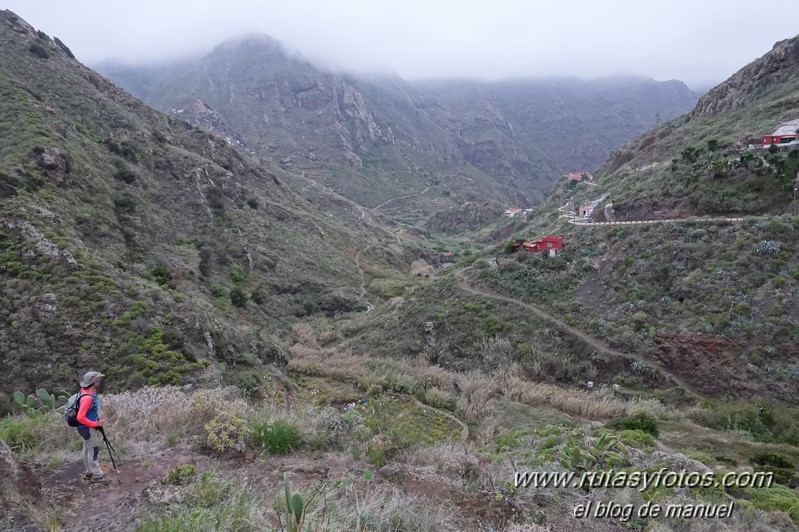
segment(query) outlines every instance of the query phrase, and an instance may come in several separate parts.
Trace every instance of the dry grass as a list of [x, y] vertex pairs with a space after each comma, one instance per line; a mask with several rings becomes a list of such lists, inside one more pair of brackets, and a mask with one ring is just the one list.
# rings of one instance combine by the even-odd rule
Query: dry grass
[[296, 339], [296, 343], [311, 348], [318, 348], [319, 344], [317, 340], [317, 335], [311, 326], [303, 321], [292, 325], [292, 333]]
[[[201, 389], [191, 392], [187, 387], [164, 386], [166, 387], [146, 387], [135, 391], [103, 396], [101, 400], [101, 411], [107, 427], [114, 432], [115, 438], [144, 445], [154, 433], [177, 440], [202, 434], [203, 427], [219, 413], [225, 412], [244, 417], [250, 417], [254, 410], [241, 398], [239, 389], [235, 387], [212, 389]], [[157, 444], [164, 443], [160, 440], [148, 443]]]
[[458, 376], [457, 380], [460, 394], [456, 404], [456, 412], [467, 420], [474, 422], [491, 417], [495, 407], [494, 398], [499, 391], [497, 380], [476, 370]]
[[442, 503], [426, 498], [409, 495], [392, 486], [367, 481], [345, 487], [322, 498], [317, 498], [309, 509], [307, 524], [310, 530], [328, 531], [353, 530], [412, 530], [422, 532], [439, 532], [460, 530], [456, 524], [453, 511]]
[[507, 398], [531, 405], [545, 405], [573, 416], [591, 419], [606, 419], [623, 416], [627, 407], [626, 403], [615, 398], [610, 391], [599, 390], [595, 392], [588, 392], [584, 390], [566, 388], [544, 383], [537, 383], [525, 380], [518, 376], [521, 372], [515, 366], [496, 372], [496, 379]]
[[658, 419], [664, 420], [683, 421], [689, 418], [692, 413], [701, 410], [697, 407], [684, 408], [679, 410], [665, 405], [656, 399], [648, 398], [635, 398], [627, 402], [627, 410], [625, 415], [630, 416], [642, 413], [646, 413]]

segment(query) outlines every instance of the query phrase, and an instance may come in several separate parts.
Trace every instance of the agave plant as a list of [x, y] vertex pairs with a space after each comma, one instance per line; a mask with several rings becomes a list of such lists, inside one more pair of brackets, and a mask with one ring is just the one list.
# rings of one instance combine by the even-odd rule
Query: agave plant
[[606, 433], [593, 441], [587, 449], [583, 450], [570, 435], [565, 446], [559, 453], [561, 465], [566, 468], [580, 471], [597, 470], [603, 470], [609, 460], [619, 460], [630, 453], [618, 438]]
[[284, 473], [284, 484], [286, 503], [286, 526], [288, 532], [297, 532], [301, 531], [305, 520], [305, 514], [306, 506], [303, 496], [298, 492], [291, 494], [287, 477], [287, 473]]

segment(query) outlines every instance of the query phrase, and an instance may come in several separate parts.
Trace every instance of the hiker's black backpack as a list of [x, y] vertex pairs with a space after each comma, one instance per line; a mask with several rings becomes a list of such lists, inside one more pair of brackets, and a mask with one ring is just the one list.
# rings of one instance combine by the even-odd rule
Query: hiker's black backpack
[[78, 427], [80, 424], [77, 419], [77, 415], [79, 410], [80, 399], [85, 396], [91, 397], [92, 394], [82, 393], [78, 392], [70, 397], [67, 402], [65, 408], [65, 418], [68, 425], [72, 427]]

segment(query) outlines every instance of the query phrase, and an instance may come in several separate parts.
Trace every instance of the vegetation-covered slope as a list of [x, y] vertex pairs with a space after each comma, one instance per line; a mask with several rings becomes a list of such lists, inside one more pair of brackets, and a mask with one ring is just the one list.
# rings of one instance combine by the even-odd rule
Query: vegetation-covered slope
[[78, 63], [63, 44], [34, 29], [8, 11], [0, 16], [0, 202], [2, 213], [0, 233], [0, 356], [4, 361], [0, 390], [38, 385], [64, 386], [81, 368], [102, 366], [118, 387], [179, 381], [205, 367], [205, 377], [216, 379], [216, 362], [256, 375], [250, 368], [282, 356], [279, 337], [295, 317], [317, 312], [333, 313], [367, 307], [360, 294], [361, 273], [354, 260], [359, 252], [387, 271], [406, 264], [395, 237], [354, 205], [319, 188], [314, 194], [328, 209], [326, 216], [275, 177], [208, 133], [153, 110]]
[[[475, 276], [491, 286], [543, 307], [613, 345], [665, 365], [701, 391], [716, 396], [763, 396], [796, 404], [799, 375], [799, 315], [794, 304], [799, 288], [799, 255], [794, 192], [799, 168], [798, 146], [765, 149], [753, 145], [784, 122], [799, 117], [799, 38], [777, 43], [773, 50], [708, 93], [691, 113], [657, 128], [618, 149], [597, 173], [601, 177], [592, 183], [560, 183], [517, 236], [527, 238], [556, 233], [565, 237], [565, 252], [557, 260], [520, 255], [499, 267]], [[593, 226], [569, 223], [563, 213], [601, 197], [589, 221], [662, 220], [654, 224]], [[695, 215], [714, 215], [715, 221], [694, 221]], [[755, 215], [742, 220], [724, 221], [744, 215]]]

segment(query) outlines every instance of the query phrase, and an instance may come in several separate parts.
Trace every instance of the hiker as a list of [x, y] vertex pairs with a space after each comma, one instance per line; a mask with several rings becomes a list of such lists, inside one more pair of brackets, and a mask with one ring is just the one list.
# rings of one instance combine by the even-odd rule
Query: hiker
[[[77, 418], [78, 424], [77, 430], [83, 439], [83, 458], [86, 471], [84, 478], [92, 482], [106, 485], [110, 484], [110, 480], [105, 476], [98, 461], [99, 449], [98, 427], [102, 427], [103, 421], [100, 417], [98, 390], [101, 386], [104, 375], [95, 371], [88, 371], [80, 382], [81, 389], [79, 397], [79, 402]], [[87, 396], [91, 397], [90, 401]]]

